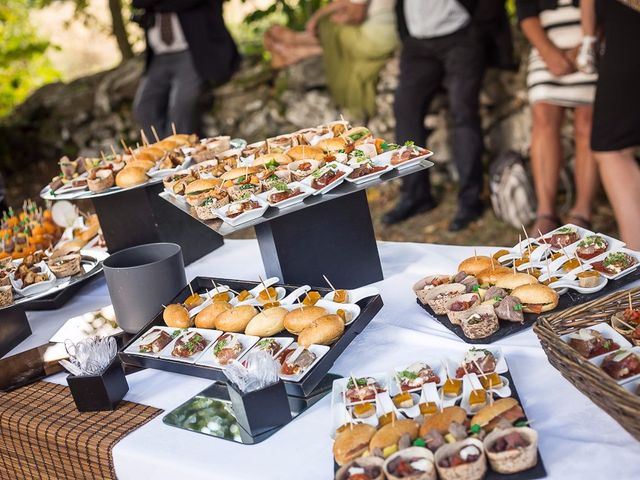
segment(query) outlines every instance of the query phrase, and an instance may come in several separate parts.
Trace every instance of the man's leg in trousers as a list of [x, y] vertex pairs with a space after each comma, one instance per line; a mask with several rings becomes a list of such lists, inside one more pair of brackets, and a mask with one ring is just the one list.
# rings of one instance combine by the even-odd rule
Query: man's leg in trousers
[[176, 63], [177, 69], [174, 73], [171, 92], [168, 119], [175, 124], [178, 133], [194, 133], [201, 135], [201, 123], [203, 100], [203, 95], [206, 83], [197, 72], [194, 65], [189, 52], [188, 51], [181, 54], [180, 60]]
[[[420, 40], [408, 38], [405, 42], [401, 53], [400, 66], [400, 78], [395, 97], [394, 110], [396, 122], [396, 142], [401, 144], [408, 140], [414, 141], [419, 145], [425, 145], [427, 133], [424, 126], [424, 122], [429, 106], [441, 83], [444, 74], [443, 65], [429, 47], [429, 40]], [[414, 201], [427, 203], [432, 201], [431, 188], [428, 171], [425, 170], [403, 178], [402, 197]]]
[[135, 117], [139, 124], [144, 130], [147, 137], [151, 142], [153, 138], [151, 127], [152, 126], [156, 129], [160, 136], [164, 136], [166, 129], [166, 122], [170, 91], [171, 90], [170, 71], [167, 67], [165, 59], [163, 55], [159, 55], [154, 57], [148, 70], [138, 87], [134, 100], [133, 108]]
[[481, 123], [479, 112], [479, 96], [484, 70], [484, 63], [481, 50], [473, 39], [471, 31], [465, 35], [456, 36], [452, 45], [444, 54], [445, 68], [446, 72], [445, 83], [448, 91], [450, 110], [452, 121], [452, 135], [453, 157], [459, 176], [458, 211], [471, 212], [478, 211], [481, 207], [480, 197], [483, 185], [483, 174], [482, 161], [483, 143]]

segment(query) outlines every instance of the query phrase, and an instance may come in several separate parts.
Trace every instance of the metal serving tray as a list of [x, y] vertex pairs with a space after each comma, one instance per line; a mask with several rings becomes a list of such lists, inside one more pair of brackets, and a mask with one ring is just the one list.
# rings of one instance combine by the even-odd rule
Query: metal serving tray
[[[337, 342], [332, 345], [329, 350], [307, 373], [299, 382], [284, 381], [288, 395], [298, 397], [309, 397], [325, 377], [336, 360], [353, 340], [371, 321], [384, 305], [380, 295], [362, 299], [358, 304], [361, 309], [360, 315], [346, 327], [344, 333]], [[199, 365], [189, 364], [179, 361], [132, 354], [123, 351], [154, 326], [164, 325], [161, 310], [151, 321], [122, 348], [119, 354], [121, 361], [126, 365], [144, 368], [151, 368], [200, 377], [227, 383], [227, 379], [222, 369]], [[258, 285], [260, 282], [234, 280], [206, 277], [196, 277], [191, 283], [194, 292], [205, 293], [207, 289], [212, 289], [212, 279], [219, 285], [226, 285], [237, 291], [248, 290]], [[171, 303], [179, 303], [184, 301], [191, 293], [188, 285], [173, 299]], [[273, 286], [283, 286], [288, 294], [294, 290], [296, 286], [278, 284]], [[331, 291], [330, 289], [313, 287], [323, 296]], [[275, 336], [295, 338], [295, 336], [285, 331]]]

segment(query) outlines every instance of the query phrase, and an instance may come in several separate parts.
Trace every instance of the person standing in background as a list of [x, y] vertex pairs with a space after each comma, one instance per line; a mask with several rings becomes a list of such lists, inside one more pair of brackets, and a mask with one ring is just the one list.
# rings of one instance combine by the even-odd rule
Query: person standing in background
[[[459, 175], [458, 210], [449, 225], [449, 231], [461, 231], [481, 216], [483, 209], [481, 198], [483, 187], [483, 171], [482, 162], [483, 144], [481, 122], [479, 112], [479, 94], [486, 63], [486, 53], [478, 30], [472, 25], [474, 14], [480, 13], [485, 26], [490, 25], [486, 13], [495, 10], [496, 1], [484, 2], [486, 8], [476, 9], [478, 2], [473, 0], [399, 0], [396, 5], [397, 18], [400, 35], [403, 44], [400, 62], [400, 78], [395, 100], [396, 140], [399, 144], [411, 140], [421, 145], [427, 138], [424, 120], [433, 99], [443, 83], [447, 90], [451, 117], [452, 157]], [[438, 205], [432, 194], [428, 170], [404, 178], [400, 198], [395, 207], [384, 215], [383, 222], [388, 225], [397, 223], [419, 213], [429, 211]], [[503, 4], [496, 12], [505, 20], [503, 27], [509, 28]], [[511, 49], [511, 39], [507, 32], [508, 49]]]
[[640, 250], [640, 168], [634, 152], [640, 145], [640, 0], [596, 0], [597, 20], [603, 31], [605, 39], [605, 51], [598, 65], [599, 75], [596, 92], [591, 143], [606, 193], [613, 208], [622, 239], [630, 249]]
[[150, 139], [152, 125], [161, 137], [169, 136], [173, 123], [181, 133], [200, 133], [200, 126], [204, 93], [207, 87], [220, 85], [228, 81], [239, 66], [240, 57], [235, 44], [224, 23], [222, 10], [223, 0], [132, 0], [132, 8], [142, 10], [142, 14], [135, 17], [145, 31], [146, 47], [146, 60], [145, 73], [136, 93], [134, 101], [134, 114]]
[[563, 222], [558, 218], [556, 207], [560, 169], [563, 158], [561, 131], [566, 108], [573, 109], [575, 148], [575, 162], [574, 173], [576, 188], [576, 201], [566, 221], [590, 230], [592, 206], [598, 184], [598, 172], [589, 144], [592, 120], [593, 104], [597, 75], [593, 73], [584, 73], [577, 70], [576, 57], [581, 48], [583, 38], [579, 0], [516, 0], [520, 27], [532, 46], [529, 60], [527, 82], [529, 101], [532, 113], [531, 159], [537, 202], [536, 220], [532, 230], [543, 234], [555, 229]]

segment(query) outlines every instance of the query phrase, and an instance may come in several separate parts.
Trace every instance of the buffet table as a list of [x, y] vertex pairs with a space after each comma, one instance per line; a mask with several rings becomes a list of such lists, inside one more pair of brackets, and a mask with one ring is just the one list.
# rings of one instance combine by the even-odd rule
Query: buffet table
[[[166, 426], [161, 421], [165, 414], [208, 386], [211, 381], [164, 372], [148, 370], [128, 375], [130, 390], [125, 399], [165, 410], [162, 414], [125, 437], [112, 450], [117, 477], [122, 480], [147, 477], [156, 479], [271, 478], [323, 479], [333, 478], [333, 466], [329, 433], [331, 413], [329, 395], [265, 442], [252, 446], [244, 446]], [[533, 331], [529, 330], [493, 344], [503, 349], [527, 415], [540, 435], [540, 450], [551, 479], [640, 478], [640, 444], [563, 378], [548, 362]], [[426, 274], [453, 271], [462, 258], [473, 255], [473, 248], [403, 243], [378, 243], [385, 279], [377, 284], [386, 305], [364, 332], [358, 336], [338, 360], [331, 371], [341, 375], [364, 375], [386, 370], [391, 366], [409, 363], [426, 354], [445, 355], [453, 351], [466, 351], [467, 347], [452, 333], [427, 315], [416, 303], [411, 285]], [[257, 242], [253, 240], [229, 240], [225, 246], [187, 267], [187, 278], [199, 275], [239, 279], [254, 279], [264, 274]], [[13, 350], [10, 355], [45, 343], [67, 318], [110, 304], [105, 281], [100, 280], [87, 287], [63, 308], [53, 312], [31, 312], [27, 314], [34, 334]], [[59, 374], [47, 380], [65, 384], [65, 375]], [[477, 248], [478, 254], [491, 253], [495, 248]]]

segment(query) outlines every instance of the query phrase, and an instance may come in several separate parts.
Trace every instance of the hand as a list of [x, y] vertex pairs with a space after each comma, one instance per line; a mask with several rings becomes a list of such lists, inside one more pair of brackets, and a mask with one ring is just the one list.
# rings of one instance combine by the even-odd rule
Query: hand
[[318, 19], [316, 17], [312, 16], [307, 22], [305, 26], [305, 31], [309, 34], [313, 36], [316, 36], [316, 32]]
[[331, 16], [331, 20], [333, 23], [340, 24], [346, 24], [351, 22], [351, 17], [348, 11], [343, 10], [339, 10]]
[[554, 48], [542, 55], [545, 62], [550, 72], [555, 76], [563, 76], [575, 72], [576, 70], [575, 66], [569, 58], [567, 54], [560, 49]]

